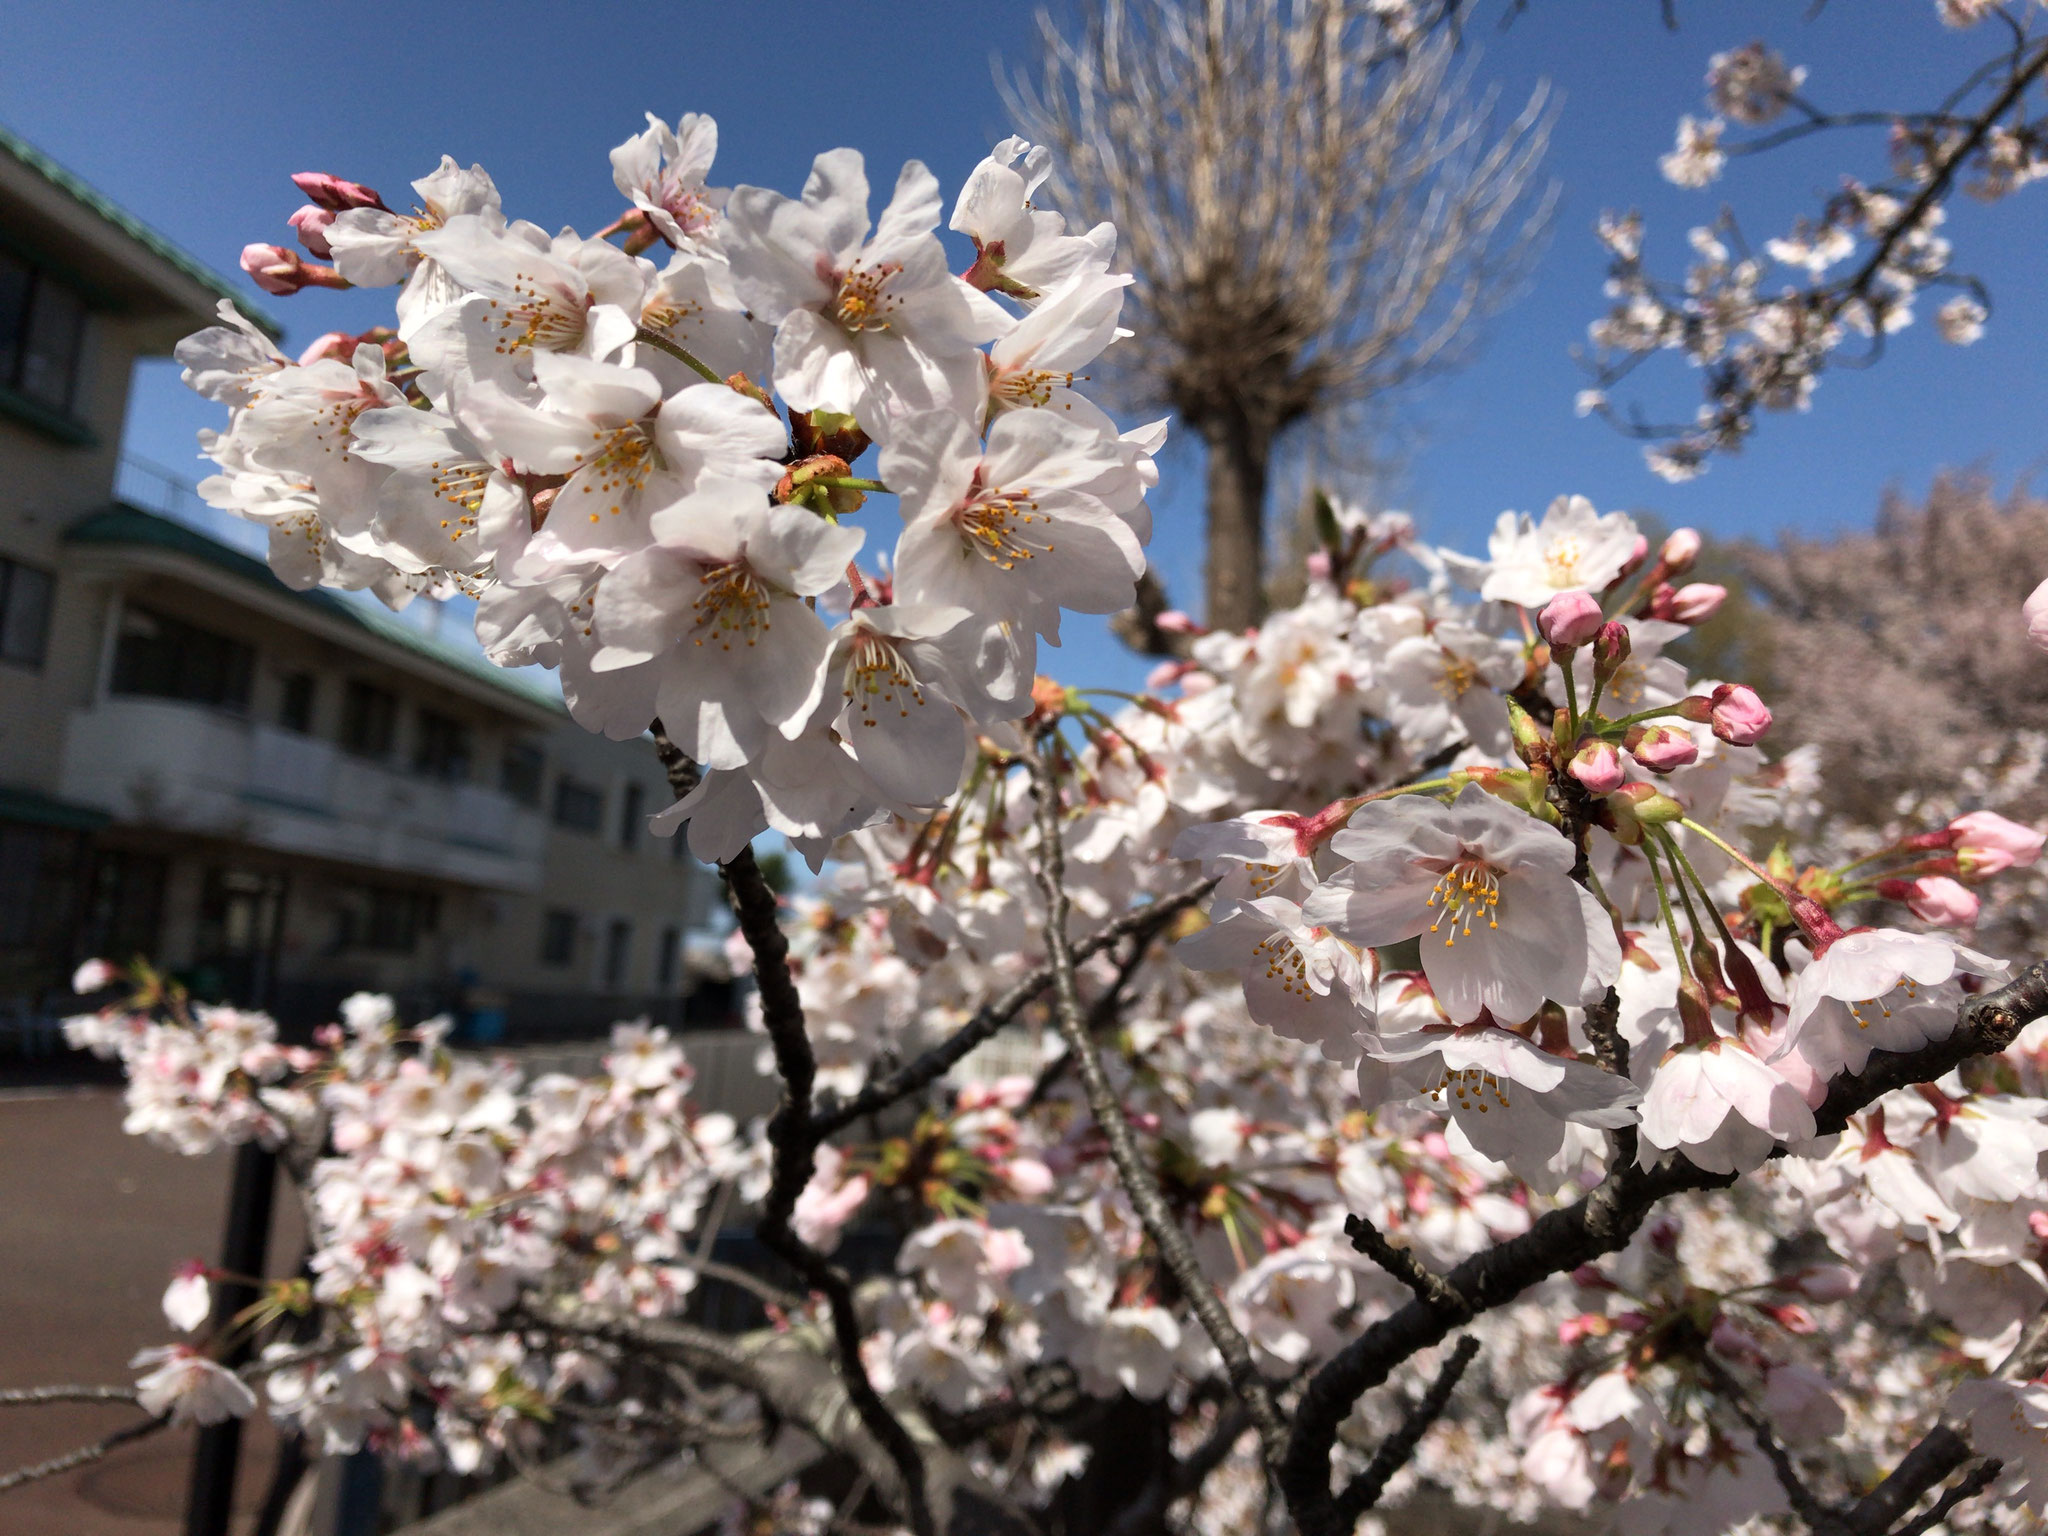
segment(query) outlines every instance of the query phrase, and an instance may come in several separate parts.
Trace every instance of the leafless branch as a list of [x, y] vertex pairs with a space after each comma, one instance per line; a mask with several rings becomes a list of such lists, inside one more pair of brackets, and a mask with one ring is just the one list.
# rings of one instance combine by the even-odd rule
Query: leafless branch
[[1443, 1414], [1461, 1377], [1480, 1350], [1478, 1340], [1470, 1335], [1461, 1337], [1425, 1395], [1411, 1407], [1396, 1430], [1387, 1437], [1365, 1470], [1336, 1499], [1337, 1516], [1347, 1530], [1356, 1523], [1359, 1516], [1374, 1507], [1390, 1479], [1409, 1461], [1427, 1430]]
[[60, 1403], [102, 1402], [134, 1403], [138, 1397], [137, 1390], [130, 1386], [51, 1385], [26, 1388], [0, 1389], [0, 1406]]
[[140, 1421], [90, 1444], [41, 1462], [21, 1467], [0, 1475], [0, 1493], [52, 1476], [58, 1475], [98, 1460], [120, 1446], [148, 1436], [168, 1426], [168, 1415]]

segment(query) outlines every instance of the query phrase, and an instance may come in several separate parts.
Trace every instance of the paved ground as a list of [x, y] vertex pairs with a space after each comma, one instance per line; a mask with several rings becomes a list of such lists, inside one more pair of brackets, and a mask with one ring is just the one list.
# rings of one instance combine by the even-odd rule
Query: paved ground
[[[0, 1088], [0, 1386], [132, 1382], [126, 1363], [135, 1350], [173, 1337], [158, 1304], [172, 1268], [188, 1257], [217, 1258], [231, 1160], [224, 1154], [190, 1160], [120, 1133], [121, 1103], [114, 1089]], [[9, 1536], [176, 1536], [180, 1533], [193, 1436], [167, 1432], [114, 1452], [98, 1464], [0, 1495], [0, 1531]], [[39, 1461], [98, 1438], [136, 1417], [129, 1407], [93, 1406], [0, 1407], [0, 1471]], [[253, 1421], [247, 1430], [238, 1511], [254, 1510], [273, 1444], [267, 1424]], [[289, 1270], [297, 1255], [296, 1215], [281, 1188], [278, 1229], [271, 1246], [273, 1272]]]

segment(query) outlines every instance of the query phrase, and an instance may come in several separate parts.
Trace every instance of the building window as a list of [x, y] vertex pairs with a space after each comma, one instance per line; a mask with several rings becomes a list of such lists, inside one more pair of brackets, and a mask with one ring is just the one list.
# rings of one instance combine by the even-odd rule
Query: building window
[[282, 681], [278, 722], [282, 728], [301, 734], [312, 733], [317, 684], [315, 675], [308, 672], [295, 672], [285, 676]]
[[122, 614], [111, 687], [115, 694], [173, 699], [243, 713], [248, 707], [255, 656], [252, 646], [143, 609], [128, 607]]
[[394, 742], [397, 700], [390, 692], [359, 680], [350, 680], [345, 690], [341, 727], [341, 744], [348, 752], [371, 758], [389, 757]]
[[93, 859], [90, 894], [80, 954], [124, 959], [158, 954], [164, 891], [168, 872], [167, 860], [159, 856], [123, 850], [100, 850]]
[[531, 743], [522, 742], [509, 745], [504, 749], [500, 765], [500, 788], [507, 795], [522, 804], [535, 807], [541, 803], [545, 769], [545, 757], [540, 747]]
[[627, 919], [614, 919], [608, 925], [604, 955], [602, 990], [609, 993], [619, 993], [625, 991], [630, 960], [632, 925]]
[[436, 892], [404, 887], [363, 886], [352, 893], [354, 899], [342, 907], [336, 948], [394, 954], [412, 954], [422, 937], [438, 930], [440, 898]]
[[0, 558], [0, 660], [37, 668], [44, 660], [55, 578], [39, 568]]
[[577, 915], [572, 911], [564, 909], [550, 909], [543, 916], [540, 951], [540, 964], [552, 967], [566, 967], [573, 961], [578, 927]]
[[618, 843], [623, 850], [631, 851], [636, 845], [641, 829], [644, 810], [644, 789], [639, 783], [628, 783], [623, 791], [618, 832]]
[[676, 985], [679, 967], [681, 938], [680, 931], [675, 925], [669, 925], [662, 929], [657, 954], [656, 989], [667, 993]]
[[553, 822], [561, 828], [595, 834], [601, 827], [604, 798], [602, 790], [564, 776], [556, 782], [553, 810]]
[[53, 411], [69, 416], [73, 409], [84, 337], [85, 305], [77, 294], [46, 272], [0, 252], [0, 389], [11, 390]]
[[433, 778], [458, 783], [468, 781], [471, 755], [469, 730], [466, 723], [432, 710], [422, 709], [418, 715], [418, 729], [413, 761], [414, 771]]
[[85, 856], [84, 838], [78, 832], [0, 821], [0, 952], [16, 952], [33, 964], [48, 963], [53, 971], [66, 959], [77, 901], [77, 875]]

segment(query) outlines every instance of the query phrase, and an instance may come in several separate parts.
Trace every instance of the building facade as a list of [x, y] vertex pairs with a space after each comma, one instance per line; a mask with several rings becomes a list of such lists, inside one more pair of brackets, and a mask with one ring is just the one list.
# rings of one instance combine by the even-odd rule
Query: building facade
[[723, 1023], [720, 989], [695, 990], [684, 937], [705, 923], [716, 877], [644, 825], [671, 798], [650, 741], [612, 743], [573, 726], [551, 689], [351, 598], [285, 589], [261, 562], [180, 521], [118, 499], [119, 447], [132, 365], [209, 322], [226, 285], [27, 147], [0, 133], [0, 1021], [46, 1018], [71, 964], [89, 954], [151, 957], [207, 996], [264, 1005], [303, 1028], [357, 988], [393, 991], [410, 1012], [452, 1010], [476, 1039], [560, 1037], [644, 1012], [666, 1022]]

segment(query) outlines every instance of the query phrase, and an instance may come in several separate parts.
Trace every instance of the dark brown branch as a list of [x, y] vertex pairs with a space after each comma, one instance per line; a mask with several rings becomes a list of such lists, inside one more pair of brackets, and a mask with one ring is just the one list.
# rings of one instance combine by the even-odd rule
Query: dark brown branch
[[1384, 1270], [1410, 1289], [1424, 1303], [1470, 1314], [1471, 1308], [1442, 1277], [1426, 1266], [1410, 1249], [1392, 1244], [1367, 1217], [1352, 1213], [1346, 1217], [1345, 1230], [1355, 1250], [1371, 1258]]
[[0, 1475], [0, 1493], [26, 1484], [63, 1473], [98, 1460], [120, 1446], [148, 1436], [168, 1426], [170, 1421], [168, 1415], [141, 1421], [109, 1435], [98, 1441], [44, 1461], [22, 1467]]
[[1174, 1217], [1155, 1176], [1138, 1147], [1134, 1133], [1097, 1054], [1083, 1014], [1072, 946], [1065, 930], [1071, 907], [1065, 890], [1058, 787], [1043, 752], [1034, 741], [1027, 754], [1036, 797], [1039, 840], [1037, 875], [1046, 902], [1045, 935], [1054, 975], [1055, 1011], [1062, 1035], [1080, 1073], [1090, 1109], [1108, 1145], [1111, 1160], [1149, 1238], [1223, 1360], [1228, 1380], [1256, 1424], [1269, 1464], [1275, 1463], [1286, 1441], [1286, 1429], [1269, 1386], [1259, 1372], [1250, 1347], [1202, 1272], [1187, 1236]]
[[1980, 1464], [1943, 1495], [1930, 1509], [1896, 1532], [1894, 1536], [1921, 1536], [1944, 1522], [1957, 1506], [1982, 1492], [1992, 1484], [2005, 1469], [2002, 1460], [1992, 1458]]
[[1346, 1531], [1354, 1527], [1359, 1517], [1375, 1506], [1389, 1481], [1411, 1458], [1430, 1427], [1442, 1416], [1462, 1375], [1479, 1352], [1479, 1341], [1471, 1335], [1462, 1336], [1425, 1395], [1412, 1406], [1397, 1429], [1383, 1442], [1370, 1464], [1336, 1499], [1336, 1515]]
[[[877, 1111], [940, 1079], [971, 1051], [994, 1036], [1054, 980], [1050, 963], [1032, 970], [943, 1041], [901, 1068], [875, 1079], [846, 1101], [823, 1101], [813, 1116], [812, 1126], [820, 1139], [835, 1134], [860, 1117]], [[1129, 934], [1149, 939], [1178, 914], [1205, 898], [1215, 888], [1216, 880], [1202, 880], [1124, 915], [1073, 947], [1076, 965], [1092, 957]]]
[[795, 1269], [808, 1287], [825, 1297], [847, 1394], [868, 1430], [885, 1449], [899, 1474], [906, 1511], [916, 1536], [936, 1536], [937, 1530], [927, 1496], [923, 1455], [912, 1436], [874, 1388], [861, 1357], [861, 1328], [848, 1275], [798, 1236], [791, 1223], [795, 1203], [812, 1176], [819, 1137], [811, 1116], [816, 1067], [801, 1001], [788, 965], [788, 945], [778, 921], [778, 902], [748, 846], [722, 867], [741, 934], [751, 948], [763, 1017], [783, 1086], [780, 1104], [769, 1122], [768, 1139], [773, 1153], [772, 1180], [756, 1230], [765, 1245]]
[[[1623, 1248], [1654, 1206], [1680, 1192], [1728, 1187], [1736, 1176], [1705, 1171], [1681, 1156], [1647, 1169], [1627, 1160], [1611, 1166], [1605, 1180], [1575, 1204], [1545, 1213], [1523, 1234], [1463, 1261], [1442, 1278], [1475, 1315], [1507, 1303], [1531, 1285]], [[1383, 1383], [1398, 1364], [1440, 1341], [1466, 1319], [1452, 1303], [1417, 1298], [1349, 1343], [1318, 1370], [1303, 1390], [1279, 1475], [1281, 1488], [1302, 1536], [1337, 1536], [1343, 1529], [1330, 1488], [1331, 1456], [1339, 1426], [1361, 1394]], [[1841, 1131], [1850, 1116], [1897, 1087], [1934, 1079], [1966, 1058], [2003, 1052], [2027, 1023], [2048, 1013], [2048, 964], [2036, 964], [2014, 981], [1964, 1003], [1952, 1036], [1911, 1053], [1874, 1052], [1863, 1073], [1837, 1078], [1816, 1117], [1818, 1135]], [[1968, 1459], [1968, 1444], [1946, 1427], [1937, 1429], [1847, 1519], [1865, 1536], [1888, 1530], [1929, 1489]]]

